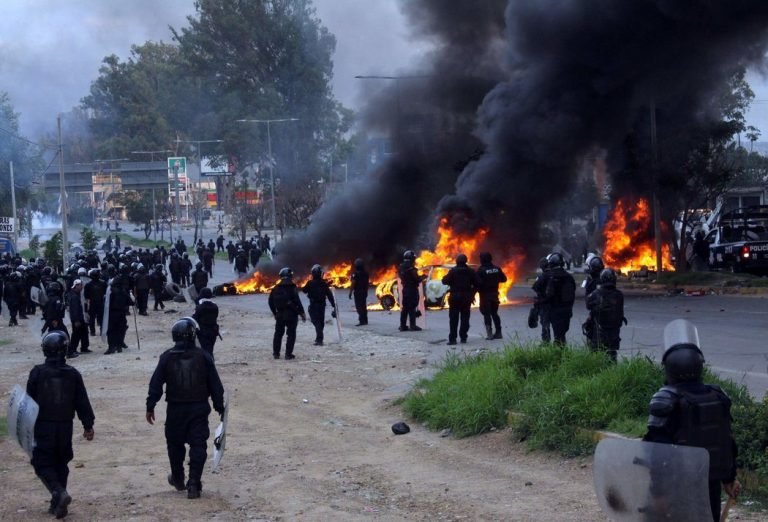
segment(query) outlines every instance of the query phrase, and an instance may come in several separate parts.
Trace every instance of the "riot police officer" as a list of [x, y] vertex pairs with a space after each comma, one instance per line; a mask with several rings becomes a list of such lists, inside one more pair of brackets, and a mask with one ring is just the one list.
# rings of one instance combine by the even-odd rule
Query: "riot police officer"
[[[550, 310], [546, 297], [546, 290], [548, 282], [549, 270], [549, 264], [546, 258], [541, 258], [539, 262], [539, 268], [537, 271], [537, 275], [532, 288], [536, 294], [534, 301], [534, 312], [538, 317], [541, 327], [541, 337], [542, 341], [547, 343], [551, 341], [551, 327], [549, 310]], [[531, 326], [535, 328], [535, 323]]]
[[[191, 318], [185, 317], [175, 323], [172, 328], [174, 347], [162, 353], [150, 381], [148, 396], [146, 400], [146, 421], [152, 425], [155, 420], [154, 408], [162, 396], [164, 384], [167, 404], [165, 431], [171, 472], [168, 476], [168, 483], [179, 491], [187, 489], [187, 499], [199, 498], [202, 487], [201, 477], [207, 456], [207, 440], [210, 434], [208, 420], [211, 409], [208, 398], [212, 400], [214, 409], [223, 417], [224, 409], [224, 390], [211, 355], [197, 346], [195, 342], [198, 330], [196, 322]], [[189, 478], [185, 485], [184, 460], [186, 452], [185, 444], [189, 444]]]
[[193, 287], [194, 287], [199, 298], [200, 291], [208, 285], [209, 278], [208, 274], [204, 269], [202, 262], [197, 262], [195, 267], [195, 271], [191, 275], [191, 282]]
[[156, 311], [165, 309], [164, 302], [163, 304], [162, 296], [167, 280], [166, 276], [163, 272], [163, 264], [156, 264], [155, 268], [149, 277], [154, 300], [154, 305], [153, 310]]
[[365, 265], [363, 259], [359, 258], [354, 261], [354, 270], [350, 277], [351, 284], [349, 294], [350, 299], [354, 297], [355, 308], [358, 315], [358, 324], [355, 326], [364, 326], [368, 324], [367, 307], [367, 298], [370, 282], [368, 273], [365, 269]]
[[52, 330], [42, 338], [42, 349], [46, 358], [44, 364], [36, 365], [30, 372], [27, 384], [27, 394], [38, 403], [39, 409], [34, 431], [36, 445], [33, 451], [31, 463], [36, 473], [51, 494], [49, 513], [54, 514], [60, 519], [67, 515], [69, 505], [72, 499], [67, 490], [69, 470], [68, 463], [73, 459], [72, 439], [74, 414], [76, 413], [84, 428], [83, 437], [89, 441], [93, 440], [94, 434], [93, 427], [95, 418], [81, 374], [74, 368], [66, 364], [64, 359], [69, 345], [68, 335], [60, 331]]
[[83, 293], [89, 318], [88, 327], [91, 335], [95, 335], [95, 327], [97, 323], [101, 332], [103, 327], [104, 301], [107, 285], [102, 278], [100, 269], [92, 269], [89, 273], [90, 281], [85, 284]]
[[80, 347], [80, 353], [91, 353], [89, 346], [89, 335], [87, 322], [84, 310], [84, 305], [81, 292], [83, 287], [81, 279], [76, 279], [73, 283], [72, 287], [67, 294], [67, 305], [69, 312], [72, 331], [68, 356], [71, 357], [77, 353], [78, 344]]
[[126, 347], [125, 340], [126, 333], [128, 329], [127, 315], [130, 307], [134, 305], [134, 301], [131, 298], [130, 294], [120, 285], [114, 286], [114, 279], [110, 286], [109, 305], [107, 332], [108, 349], [104, 354], [112, 354], [116, 352], [120, 353]]
[[569, 329], [573, 306], [575, 299], [575, 280], [564, 268], [565, 263], [563, 256], [559, 253], [552, 253], [547, 258], [549, 271], [545, 293], [545, 301], [549, 308], [549, 317], [553, 332], [554, 342], [563, 346], [566, 342], [566, 334]]
[[593, 351], [602, 350], [606, 352], [615, 363], [617, 359], [617, 351], [620, 346], [620, 331], [622, 324], [627, 322], [624, 316], [624, 297], [622, 292], [616, 288], [617, 280], [616, 274], [612, 269], [608, 268], [601, 271], [599, 278], [599, 287], [587, 296], [587, 307], [590, 313], [586, 323], [590, 326], [586, 329], [592, 333], [588, 337], [588, 344]]
[[417, 312], [420, 296], [419, 291], [419, 287], [424, 279], [419, 273], [415, 266], [416, 254], [411, 250], [407, 250], [403, 255], [403, 261], [398, 269], [398, 274], [402, 286], [401, 291], [401, 296], [400, 331], [421, 331], [420, 327], [416, 325]]
[[470, 325], [469, 321], [471, 306], [479, 286], [479, 278], [475, 271], [467, 265], [468, 260], [466, 255], [458, 254], [455, 259], [456, 264], [442, 279], [442, 283], [450, 287], [449, 302], [449, 330], [448, 345], [456, 345], [457, 331], [461, 342], [466, 343]]
[[[311, 270], [312, 278], [303, 286], [302, 291], [309, 297], [309, 315], [316, 332], [315, 346], [322, 346], [324, 339], [325, 312], [326, 300], [330, 303], [332, 308], [336, 306], [333, 294], [328, 284], [323, 278], [323, 273], [321, 265], [315, 264]], [[336, 313], [334, 309], [331, 316], [336, 317]]]
[[662, 363], [665, 373], [665, 384], [652, 397], [649, 408], [648, 429], [644, 441], [699, 447], [706, 449], [709, 454], [709, 495], [713, 520], [717, 522], [720, 518], [721, 482], [729, 496], [738, 497], [741, 486], [736, 477], [736, 464], [737, 448], [731, 429], [730, 399], [718, 386], [703, 383], [702, 378], [705, 359], [702, 352], [696, 327], [687, 320], [679, 319], [669, 322], [664, 331], [664, 352]]
[[605, 269], [604, 263], [601, 257], [593, 255], [587, 260], [587, 276], [584, 283], [585, 296], [587, 296], [597, 289], [601, 272]]
[[296, 331], [299, 317], [306, 322], [305, 312], [299, 296], [298, 290], [292, 279], [294, 274], [290, 267], [284, 267], [279, 272], [280, 282], [271, 290], [268, 300], [269, 307], [276, 321], [273, 343], [273, 359], [279, 359], [281, 350], [283, 334], [287, 335], [285, 355], [286, 360], [296, 359], [293, 353], [296, 337]]
[[138, 265], [136, 274], [134, 278], [135, 297], [139, 315], [148, 315], [147, 312], [148, 302], [150, 289], [152, 286], [153, 280], [148, 273], [147, 268], [142, 264]]
[[[479, 255], [481, 265], [477, 271], [479, 283], [478, 291], [480, 299], [480, 311], [483, 316], [487, 335], [486, 340], [498, 339], [502, 339], [501, 321], [498, 312], [500, 302], [498, 288], [500, 283], [506, 282], [507, 278], [502, 269], [492, 263], [492, 255], [488, 252], [484, 252]], [[495, 333], [491, 327], [495, 326]]]
[[199, 298], [199, 302], [192, 317], [198, 323], [199, 327], [198, 338], [201, 348], [209, 353], [213, 358], [213, 351], [216, 340], [219, 335], [219, 327], [217, 320], [219, 312], [219, 307], [212, 301], [213, 295], [211, 288], [203, 288], [200, 293]]
[[20, 308], [22, 301], [22, 297], [23, 291], [20, 272], [14, 271], [8, 275], [4, 284], [3, 297], [9, 312], [10, 316], [9, 326], [18, 326], [17, 315], [21, 312]]

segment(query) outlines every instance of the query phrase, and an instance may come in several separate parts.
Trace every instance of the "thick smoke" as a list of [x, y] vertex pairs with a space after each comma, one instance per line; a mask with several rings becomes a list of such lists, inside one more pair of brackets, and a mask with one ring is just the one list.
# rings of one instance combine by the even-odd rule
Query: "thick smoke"
[[[346, 191], [321, 209], [305, 232], [287, 239], [279, 246], [279, 261], [301, 270], [315, 263], [350, 262], [360, 256], [378, 267], [391, 264], [405, 248], [415, 248], [418, 236], [434, 230], [435, 209], [440, 198], [453, 190], [457, 177], [469, 159], [478, 153], [482, 145], [472, 134], [476, 111], [485, 96], [504, 76], [502, 50], [504, 0], [486, 2], [486, 8], [478, 9], [475, 2], [467, 0], [447, 3], [434, 0], [406, 3], [405, 10], [417, 22], [417, 30], [434, 44], [434, 52], [425, 58], [419, 69], [404, 74], [398, 79], [364, 80], [370, 88], [370, 102], [362, 116], [367, 129], [387, 133], [392, 140], [394, 154], [382, 167], [362, 180], [350, 183]], [[466, 22], [469, 16], [473, 21], [470, 26]]]
[[[490, 228], [489, 239], [498, 249], [512, 245], [531, 247], [537, 242], [540, 223], [570, 189], [584, 156], [597, 147], [618, 151], [632, 126], [652, 101], [658, 104], [675, 104], [677, 118], [694, 120], [714, 111], [713, 97], [739, 68], [762, 63], [768, 42], [768, 2], [757, 0], [625, 0], [568, 1], [564, 0], [495, 2], [415, 0], [404, 5], [416, 31], [437, 43], [437, 50], [419, 73], [428, 75], [423, 80], [399, 80], [382, 95], [374, 98], [365, 122], [394, 132], [397, 154], [373, 177], [357, 184], [334, 204], [323, 209], [307, 232], [284, 244], [280, 260], [306, 266], [320, 258], [333, 262], [367, 256], [379, 265], [393, 261], [398, 246], [410, 246], [437, 216], [448, 216], [456, 229], [471, 231], [481, 226]], [[451, 191], [445, 190], [456, 174], [454, 167], [474, 152], [478, 153], [464, 167]], [[431, 119], [431, 127], [413, 124], [420, 119]]]

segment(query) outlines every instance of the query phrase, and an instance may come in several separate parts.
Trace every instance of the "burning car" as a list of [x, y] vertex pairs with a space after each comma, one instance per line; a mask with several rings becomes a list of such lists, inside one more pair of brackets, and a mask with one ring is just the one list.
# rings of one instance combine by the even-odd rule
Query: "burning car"
[[[456, 266], [455, 264], [434, 264], [425, 266], [420, 269], [422, 273], [426, 272], [427, 277], [423, 285], [425, 300], [425, 306], [428, 308], [444, 308], [446, 303], [446, 297], [449, 290], [448, 286], [442, 283], [442, 277], [452, 268]], [[400, 305], [399, 280], [395, 278], [384, 281], [380, 283], [376, 286], [376, 296], [381, 306], [384, 310], [390, 310]], [[474, 268], [478, 265], [468, 265]]]

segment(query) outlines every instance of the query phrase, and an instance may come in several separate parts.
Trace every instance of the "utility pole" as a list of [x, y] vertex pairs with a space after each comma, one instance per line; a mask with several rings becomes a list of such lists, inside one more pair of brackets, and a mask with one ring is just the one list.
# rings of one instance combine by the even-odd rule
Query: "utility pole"
[[14, 233], [13, 231], [14, 245], [14, 249], [18, 251], [18, 227], [17, 212], [15, 192], [15, 186], [14, 173], [13, 162], [11, 161], [9, 162], [10, 172], [11, 192], [12, 200], [12, 210]]
[[61, 209], [62, 233], [62, 267], [66, 266], [68, 255], [68, 239], [67, 216], [67, 201], [65, 185], [63, 162], [63, 150], [61, 128], [61, 115], [57, 115], [58, 144], [59, 170]]
[[155, 188], [152, 188], [152, 200], [153, 222], [153, 233], [154, 241], [157, 242], [157, 226], [156, 209], [156, 205]]

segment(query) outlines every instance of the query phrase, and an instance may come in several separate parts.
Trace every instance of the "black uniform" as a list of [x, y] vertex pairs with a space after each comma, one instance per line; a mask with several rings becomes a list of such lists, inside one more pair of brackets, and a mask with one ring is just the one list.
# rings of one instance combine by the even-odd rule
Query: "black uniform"
[[192, 268], [192, 263], [187, 254], [187, 256], [182, 257], [181, 264], [181, 273], [180, 271], [181, 282], [180, 284], [185, 287], [189, 286], [190, 282], [190, 275]]
[[146, 407], [147, 412], [154, 412], [155, 406], [162, 396], [164, 385], [167, 405], [165, 432], [172, 475], [183, 483], [186, 449], [184, 444], [189, 444], [189, 482], [200, 487], [202, 474], [207, 455], [207, 441], [210, 434], [208, 422], [208, 416], [211, 410], [208, 399], [212, 400], [214, 409], [221, 415], [224, 411], [224, 390], [211, 355], [191, 343], [179, 342], [171, 349], [166, 351], [161, 355], [150, 381]]
[[572, 276], [562, 267], [556, 267], [549, 270], [545, 293], [545, 301], [549, 308], [549, 315], [554, 337], [554, 342], [565, 345], [566, 341], [566, 334], [569, 329], [573, 306], [575, 299], [575, 282]]
[[604, 285], [589, 294], [587, 298], [587, 307], [590, 313], [588, 320], [591, 324], [592, 335], [588, 336], [589, 345], [592, 350], [604, 350], [615, 362], [617, 358], [617, 351], [620, 346], [620, 331], [624, 317], [624, 297], [622, 292], [611, 285]]
[[72, 328], [72, 334], [69, 349], [70, 354], [76, 352], [79, 344], [81, 352], [86, 353], [90, 352], [89, 347], [89, 337], [88, 326], [85, 318], [83, 305], [80, 291], [70, 290], [67, 295], [67, 305], [69, 309], [70, 320]]
[[543, 342], [551, 342], [551, 329], [550, 316], [549, 312], [550, 308], [546, 296], [546, 290], [548, 282], [549, 269], [543, 269], [537, 275], [532, 288], [536, 294], [534, 305], [538, 313], [539, 321], [541, 325], [541, 337]]
[[737, 449], [731, 430], [730, 398], [717, 386], [704, 384], [700, 382], [682, 382], [663, 386], [651, 399], [647, 433], [643, 439], [647, 441], [699, 447], [707, 449], [710, 457], [709, 480], [710, 503], [714, 521], [718, 522], [720, 513], [721, 483], [732, 483], [736, 477], [736, 465]]
[[456, 343], [458, 328], [458, 335], [462, 343], [467, 341], [468, 332], [470, 325], [469, 321], [471, 306], [480, 283], [477, 273], [471, 268], [465, 264], [454, 266], [442, 279], [442, 283], [450, 287], [449, 302], [449, 336], [448, 340], [451, 345]]
[[219, 326], [217, 322], [219, 311], [218, 307], [212, 300], [201, 298], [192, 317], [196, 320], [200, 328], [198, 335], [198, 339], [202, 349], [206, 351], [213, 356], [213, 351], [219, 332]]
[[119, 286], [112, 286], [109, 301], [109, 317], [107, 333], [108, 349], [107, 353], [122, 352], [123, 347], [125, 347], [125, 337], [128, 329], [127, 314], [129, 309], [134, 303], [128, 292]]
[[207, 286], [209, 280], [208, 275], [205, 270], [201, 269], [196, 269], [191, 275], [191, 282], [199, 296], [200, 291]]
[[18, 325], [17, 316], [22, 300], [22, 283], [19, 279], [12, 281], [10, 277], [6, 279], [4, 286], [3, 297], [9, 312], [10, 316], [9, 326]]
[[86, 300], [87, 310], [89, 314], [89, 321], [88, 326], [91, 335], [95, 335], [95, 326], [98, 324], [100, 331], [103, 327], [104, 300], [107, 286], [105, 281], [101, 279], [93, 279], [84, 285], [84, 296]]
[[[489, 339], [490, 337], [502, 339], [501, 327], [501, 323], [498, 311], [500, 303], [499, 296], [499, 284], [506, 282], [508, 279], [501, 268], [489, 262], [481, 264], [477, 271], [479, 283], [478, 287], [480, 311], [483, 316]], [[491, 325], [495, 326], [495, 333], [492, 337]]]
[[275, 317], [276, 321], [275, 331], [273, 339], [273, 357], [277, 359], [280, 355], [283, 335], [287, 334], [285, 355], [286, 359], [294, 358], [293, 353], [296, 337], [296, 332], [299, 316], [305, 319], [305, 312], [299, 296], [297, 286], [290, 280], [282, 279], [270, 292], [268, 303], [271, 311]]
[[249, 251], [250, 264], [254, 270], [256, 269], [262, 253], [257, 247], [253, 246]]
[[248, 272], [248, 260], [247, 256], [243, 250], [237, 253], [234, 259], [235, 271], [238, 275], [238, 277], [242, 277], [244, 275]]
[[66, 311], [66, 304], [64, 298], [52, 292], [48, 294], [46, 303], [43, 308], [43, 315], [44, 323], [41, 333], [45, 333], [50, 330], [51, 331], [57, 330], [65, 333], [69, 338], [69, 333], [64, 323], [64, 319]]
[[136, 302], [139, 315], [147, 315], [148, 301], [150, 288], [152, 285], [152, 280], [149, 274], [144, 271], [137, 273], [134, 281], [134, 285], [136, 294]]
[[363, 268], [356, 268], [352, 273], [350, 277], [351, 282], [350, 293], [350, 297], [353, 297], [356, 311], [358, 315], [358, 325], [363, 326], [368, 324], [367, 307], [367, 298], [370, 284], [368, 272]]
[[325, 308], [326, 299], [334, 309], [336, 305], [333, 294], [327, 282], [320, 277], [313, 276], [313, 278], [305, 284], [302, 290], [308, 297], [309, 301], [309, 305], [308, 309], [311, 322], [315, 328], [316, 334], [315, 345], [322, 345], [324, 340]]
[[31, 463], [37, 475], [52, 494], [51, 506], [56, 505], [59, 495], [67, 489], [69, 471], [68, 464], [73, 458], [72, 438], [73, 430], [73, 420], [76, 413], [86, 431], [92, 430], [95, 418], [81, 374], [74, 368], [66, 364], [61, 357], [48, 357], [44, 364], [38, 365], [31, 370], [27, 384], [27, 394], [37, 402], [39, 410], [34, 429], [35, 443]]
[[402, 285], [401, 296], [400, 330], [406, 330], [410, 327], [406, 324], [408, 320], [411, 330], [419, 329], [416, 324], [417, 310], [419, 303], [419, 287], [422, 283], [423, 279], [416, 268], [413, 260], [406, 260], [398, 267], [398, 274]]
[[153, 310], [158, 312], [158, 308], [163, 309], [165, 308], [162, 299], [162, 295], [167, 281], [166, 277], [161, 270], [154, 270], [150, 276], [151, 287], [154, 299], [154, 305]]

